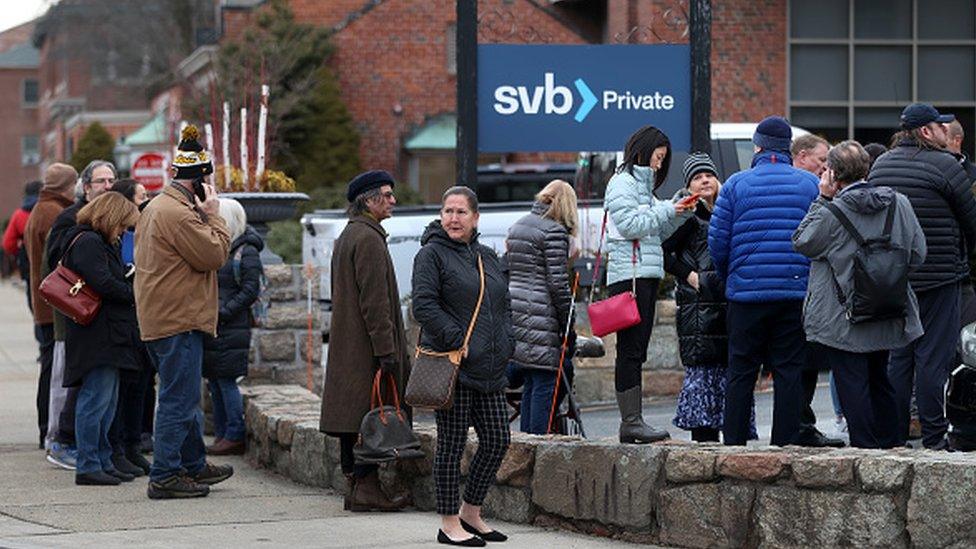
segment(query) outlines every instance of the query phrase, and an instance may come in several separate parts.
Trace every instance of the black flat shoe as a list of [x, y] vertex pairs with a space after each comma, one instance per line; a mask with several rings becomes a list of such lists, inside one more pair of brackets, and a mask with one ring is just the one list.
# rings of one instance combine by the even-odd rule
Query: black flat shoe
[[485, 540], [476, 535], [461, 541], [454, 541], [441, 530], [439, 529], [437, 537], [437, 541], [438, 543], [456, 546], [473, 547], [484, 547], [486, 544]]
[[484, 533], [480, 532], [476, 528], [462, 520], [459, 519], [461, 525], [464, 530], [477, 536], [488, 542], [505, 542], [508, 538], [507, 536], [495, 530]]

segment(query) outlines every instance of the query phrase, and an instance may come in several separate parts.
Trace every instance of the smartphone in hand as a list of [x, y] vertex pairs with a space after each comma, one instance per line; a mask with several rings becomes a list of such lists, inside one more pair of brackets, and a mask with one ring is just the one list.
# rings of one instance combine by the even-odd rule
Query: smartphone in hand
[[206, 192], [204, 186], [204, 178], [198, 178], [192, 181], [192, 185], [194, 193], [199, 199], [202, 202], [206, 200]]
[[682, 199], [676, 203], [682, 207], [689, 207], [693, 205], [697, 202], [701, 195], [700, 193], [694, 193]]

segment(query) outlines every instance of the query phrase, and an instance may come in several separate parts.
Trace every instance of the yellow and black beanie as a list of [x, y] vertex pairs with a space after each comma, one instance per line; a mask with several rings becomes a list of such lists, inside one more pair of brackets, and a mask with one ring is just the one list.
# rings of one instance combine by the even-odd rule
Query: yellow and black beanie
[[181, 131], [181, 139], [172, 165], [177, 171], [174, 180], [192, 180], [214, 173], [214, 168], [211, 154], [198, 142], [200, 135], [195, 125], [189, 124]]

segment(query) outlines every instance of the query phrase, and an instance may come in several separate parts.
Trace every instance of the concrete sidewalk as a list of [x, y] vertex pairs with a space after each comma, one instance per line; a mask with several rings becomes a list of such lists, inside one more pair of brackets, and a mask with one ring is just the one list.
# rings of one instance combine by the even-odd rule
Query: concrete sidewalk
[[[219, 459], [219, 463], [232, 463], [236, 476], [216, 487], [208, 498], [180, 501], [154, 501], [147, 499], [145, 478], [116, 487], [79, 487], [74, 484], [73, 472], [61, 470], [48, 463], [37, 446], [35, 399], [37, 378], [36, 349], [22, 287], [0, 281], [0, 547], [200, 547], [215, 548], [278, 547], [433, 547], [439, 519], [432, 513], [355, 514], [343, 511], [341, 497], [332, 492], [297, 484], [285, 478], [252, 468], [239, 458]], [[619, 547], [622, 542], [577, 535], [522, 525], [495, 523], [498, 529], [512, 536], [505, 548], [556, 546], [571, 548]]]

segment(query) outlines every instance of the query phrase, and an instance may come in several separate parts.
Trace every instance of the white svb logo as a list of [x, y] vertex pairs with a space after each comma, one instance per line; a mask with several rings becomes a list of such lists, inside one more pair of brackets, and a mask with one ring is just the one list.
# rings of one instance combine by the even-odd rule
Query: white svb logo
[[496, 88], [494, 95], [495, 100], [494, 109], [498, 114], [509, 115], [518, 112], [520, 108], [525, 114], [537, 114], [542, 105], [546, 114], [566, 114], [573, 108], [573, 96], [570, 88], [563, 86], [556, 86], [554, 82], [554, 73], [546, 72], [544, 78], [544, 85], [532, 88], [531, 94], [528, 86], [513, 86], [507, 85]]

